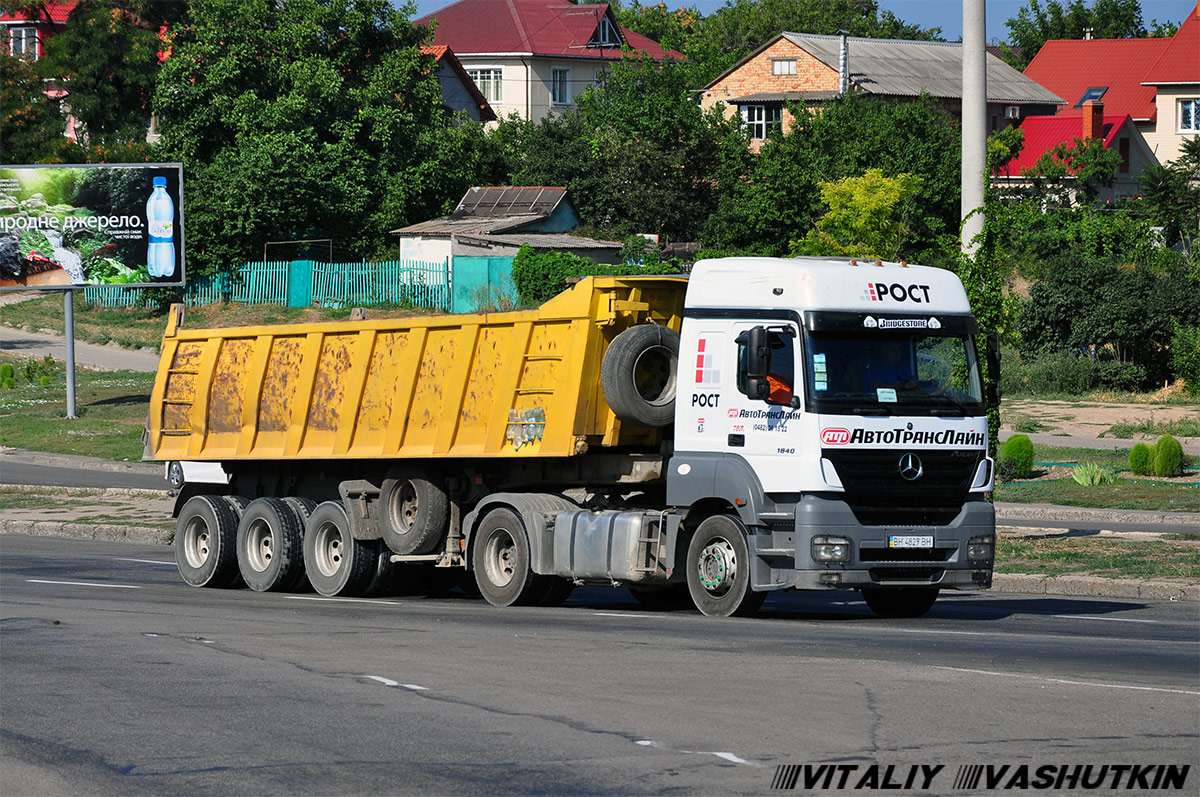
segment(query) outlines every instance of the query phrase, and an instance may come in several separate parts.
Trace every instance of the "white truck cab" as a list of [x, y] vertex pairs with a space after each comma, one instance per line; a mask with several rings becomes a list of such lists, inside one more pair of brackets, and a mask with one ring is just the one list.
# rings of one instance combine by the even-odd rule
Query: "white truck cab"
[[668, 471], [667, 504], [693, 508], [714, 497], [735, 507], [747, 531], [752, 590], [790, 588], [859, 588], [879, 614], [923, 614], [941, 588], [980, 589], [991, 584], [995, 518], [988, 495], [993, 488], [993, 463], [987, 454], [987, 401], [976, 352], [977, 325], [960, 281], [951, 271], [882, 261], [818, 258], [731, 258], [697, 262], [689, 280], [680, 342], [674, 448]]

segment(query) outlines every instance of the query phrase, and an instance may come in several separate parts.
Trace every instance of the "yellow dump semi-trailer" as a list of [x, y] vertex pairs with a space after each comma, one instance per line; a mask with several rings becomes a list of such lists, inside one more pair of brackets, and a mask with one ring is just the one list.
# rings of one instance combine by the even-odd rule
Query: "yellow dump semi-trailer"
[[[534, 311], [217, 329], [182, 329], [174, 319], [164, 335], [161, 364], [153, 390], [145, 458], [234, 463], [253, 460], [404, 459], [422, 458], [573, 457], [601, 447], [654, 447], [662, 440], [661, 429], [621, 423], [604, 398], [599, 374], [607, 345], [626, 328], [648, 323], [679, 331], [686, 279], [597, 277], [584, 280]], [[674, 384], [674, 374], [647, 362], [639, 379], [660, 391]]]

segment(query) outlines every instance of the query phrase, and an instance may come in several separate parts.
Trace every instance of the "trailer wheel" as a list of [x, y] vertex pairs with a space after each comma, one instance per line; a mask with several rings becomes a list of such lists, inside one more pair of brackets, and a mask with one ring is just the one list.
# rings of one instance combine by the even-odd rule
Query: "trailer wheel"
[[502, 507], [491, 510], [483, 519], [475, 533], [472, 545], [472, 561], [476, 582], [483, 597], [493, 606], [528, 605], [537, 602], [547, 595], [547, 586], [544, 580], [532, 572], [530, 552], [525, 530], [520, 518], [511, 510]]
[[676, 391], [676, 378], [680, 337], [678, 333], [667, 327], [651, 323], [629, 328], [616, 336], [606, 350], [601, 363], [601, 387], [606, 402], [620, 421], [642, 426], [659, 427], [668, 425], [673, 422]]
[[863, 588], [862, 597], [873, 613], [882, 618], [916, 618], [925, 615], [933, 606], [939, 594], [939, 588], [918, 588], [896, 587], [894, 588]]
[[750, 563], [744, 528], [738, 520], [726, 515], [717, 515], [702, 521], [691, 541], [687, 554], [687, 574], [689, 591], [696, 606], [703, 614], [710, 616], [744, 616], [752, 614], [761, 606], [766, 596], [765, 592], [753, 592], [750, 587]]
[[303, 559], [308, 579], [318, 593], [323, 596], [356, 596], [364, 593], [376, 574], [379, 551], [379, 545], [354, 539], [351, 534], [349, 520], [341, 501], [328, 501], [316, 506], [308, 517], [305, 527], [303, 546]]
[[247, 506], [237, 529], [237, 555], [239, 570], [246, 583], [251, 589], [259, 592], [295, 589], [304, 578], [303, 543], [303, 525], [297, 512], [280, 498], [257, 498]]
[[221, 496], [201, 495], [187, 500], [179, 514], [173, 547], [178, 568], [183, 580], [192, 586], [217, 588], [230, 586], [238, 580], [236, 545], [238, 519], [232, 507]]
[[281, 499], [300, 517], [302, 526], [306, 525], [308, 520], [319, 504], [312, 499], [292, 496], [288, 496]]
[[426, 554], [434, 551], [448, 529], [449, 517], [449, 498], [441, 482], [410, 473], [396, 470], [382, 483], [380, 498], [383, 513], [382, 536], [388, 547], [397, 554]]
[[226, 495], [222, 497], [230, 506], [233, 510], [238, 521], [240, 522], [241, 517], [249, 503], [251, 499], [244, 496], [236, 495]]

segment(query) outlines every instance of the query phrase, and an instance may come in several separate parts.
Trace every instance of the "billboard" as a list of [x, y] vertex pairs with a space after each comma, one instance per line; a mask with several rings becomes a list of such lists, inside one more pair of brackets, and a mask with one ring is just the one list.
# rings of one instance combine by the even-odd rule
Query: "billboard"
[[184, 276], [182, 168], [180, 164], [86, 164], [78, 165], [0, 166], [0, 290], [56, 289], [102, 285], [134, 287], [183, 286]]

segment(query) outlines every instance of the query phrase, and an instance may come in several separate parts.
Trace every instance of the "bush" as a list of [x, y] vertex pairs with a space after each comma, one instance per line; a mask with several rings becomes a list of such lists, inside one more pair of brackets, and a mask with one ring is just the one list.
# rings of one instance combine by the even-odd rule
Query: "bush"
[[1129, 455], [1129, 467], [1131, 472], [1138, 475], [1150, 475], [1152, 463], [1151, 452], [1151, 447], [1143, 443], [1139, 443], [1134, 446]]
[[1184, 380], [1187, 392], [1192, 395], [1200, 395], [1200, 326], [1189, 327], [1177, 325], [1171, 343], [1171, 370], [1175, 378]]
[[644, 253], [643, 259], [636, 262], [625, 262], [619, 265], [603, 265], [571, 253], [559, 252], [537, 252], [527, 245], [522, 246], [513, 262], [512, 269], [513, 280], [522, 304], [529, 306], [541, 304], [566, 289], [568, 279], [590, 276], [605, 276], [671, 274], [681, 273], [682, 269], [678, 261], [661, 259], [656, 248], [648, 251], [639, 243], [636, 250], [628, 243], [623, 251]]
[[1029, 436], [1022, 434], [1015, 434], [1004, 443], [1001, 453], [1001, 462], [1005, 464], [1005, 468], [1010, 468], [1014, 478], [1028, 478], [1032, 472], [1034, 457], [1034, 448]]
[[1182, 472], [1184, 458], [1181, 443], [1171, 435], [1163, 435], [1157, 442], [1155, 446], [1153, 465], [1154, 474], [1163, 477], [1179, 476]]
[[1097, 386], [1097, 377], [1095, 363], [1088, 359], [1070, 354], [1045, 355], [1025, 365], [1028, 392], [1035, 395], [1071, 394], [1076, 395], [1085, 393]]
[[1140, 390], [1147, 385], [1147, 376], [1146, 369], [1139, 364], [1114, 361], [1099, 361], [1094, 363], [1096, 375], [1096, 381], [1099, 387], [1113, 391], [1132, 392]]

